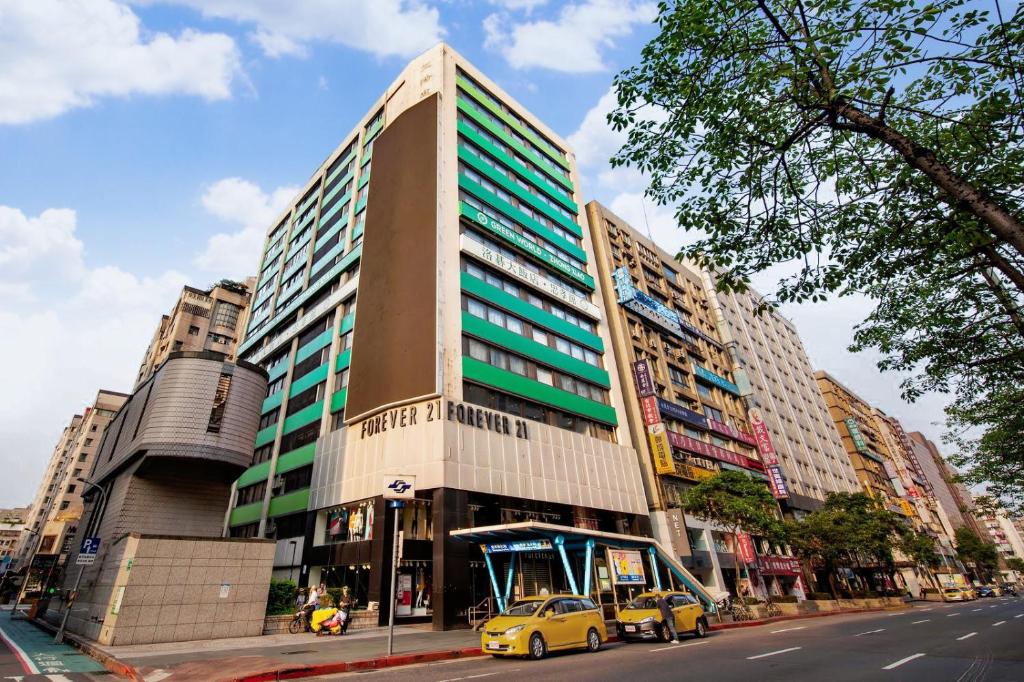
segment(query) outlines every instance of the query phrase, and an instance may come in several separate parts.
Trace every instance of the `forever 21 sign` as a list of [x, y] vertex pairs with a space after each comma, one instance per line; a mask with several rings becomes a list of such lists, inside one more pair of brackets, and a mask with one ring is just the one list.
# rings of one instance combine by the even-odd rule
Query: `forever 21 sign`
[[[362, 421], [360, 427], [360, 438], [364, 439], [389, 431], [396, 431], [425, 422], [439, 421], [444, 418], [451, 421], [504, 435], [514, 436], [523, 439], [529, 439], [528, 422], [522, 419], [506, 415], [476, 406], [450, 400], [439, 399], [424, 404], [406, 406], [390, 409], [380, 414]], [[442, 411], [443, 402], [446, 409]]]

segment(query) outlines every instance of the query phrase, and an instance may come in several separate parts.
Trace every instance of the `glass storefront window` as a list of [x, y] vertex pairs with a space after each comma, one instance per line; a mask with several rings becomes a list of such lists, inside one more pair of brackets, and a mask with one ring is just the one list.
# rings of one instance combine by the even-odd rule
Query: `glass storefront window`
[[372, 500], [360, 503], [341, 506], [328, 510], [323, 540], [323, 544], [331, 544], [343, 542], [357, 542], [373, 539], [374, 506]]

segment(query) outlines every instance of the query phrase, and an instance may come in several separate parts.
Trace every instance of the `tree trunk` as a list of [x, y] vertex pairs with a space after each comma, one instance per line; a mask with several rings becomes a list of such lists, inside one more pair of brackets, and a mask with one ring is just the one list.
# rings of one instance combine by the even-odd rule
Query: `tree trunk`
[[849, 126], [838, 124], [838, 128], [866, 135], [885, 144], [901, 155], [911, 167], [921, 172], [950, 197], [953, 205], [974, 215], [989, 227], [995, 236], [1015, 249], [1019, 254], [1024, 255], [1024, 223], [1001, 205], [992, 200], [938, 159], [934, 151], [912, 140], [880, 120], [839, 98], [829, 109], [850, 122]]

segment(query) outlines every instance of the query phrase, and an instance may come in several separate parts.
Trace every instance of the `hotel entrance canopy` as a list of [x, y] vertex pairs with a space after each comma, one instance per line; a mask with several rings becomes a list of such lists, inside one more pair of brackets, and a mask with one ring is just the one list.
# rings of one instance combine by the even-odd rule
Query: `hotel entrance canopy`
[[[662, 571], [667, 570], [702, 602], [708, 612], [717, 612], [717, 605], [711, 593], [680, 563], [676, 557], [653, 538], [612, 533], [534, 521], [462, 529], [450, 531], [450, 536], [456, 539], [481, 545], [496, 599], [502, 611], [511, 597], [517, 555], [523, 552], [539, 552], [550, 551], [559, 555], [571, 590], [577, 594], [590, 595], [594, 549], [599, 548], [639, 550], [647, 554], [652, 570], [655, 590], [662, 590]], [[510, 561], [503, 591], [499, 586], [498, 577], [491, 557], [495, 554], [509, 554]], [[569, 557], [584, 554], [584, 568], [582, 572], [582, 583], [577, 581]]]

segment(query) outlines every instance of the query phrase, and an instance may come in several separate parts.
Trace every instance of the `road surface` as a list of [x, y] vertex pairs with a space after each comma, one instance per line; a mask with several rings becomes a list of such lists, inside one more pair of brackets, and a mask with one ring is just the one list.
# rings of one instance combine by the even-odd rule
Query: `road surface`
[[966, 682], [1024, 680], [1024, 598], [983, 599], [959, 604], [918, 602], [912, 609], [786, 621], [764, 626], [713, 632], [706, 640], [687, 639], [681, 644], [609, 644], [597, 653], [562, 653], [540, 661], [476, 658], [317, 678], [334, 680], [355, 677], [374, 682], [414, 679], [418, 682], [480, 681], [513, 679], [548, 680], [612, 680], [619, 682], [698, 680], [793, 681], [835, 682], [873, 680], [895, 681]]
[[67, 644], [54, 644], [52, 635], [44, 632], [22, 618], [12, 620], [10, 610], [0, 611], [0, 682], [15, 680], [21, 682], [84, 682], [90, 680], [111, 680], [116, 679], [98, 663]]

